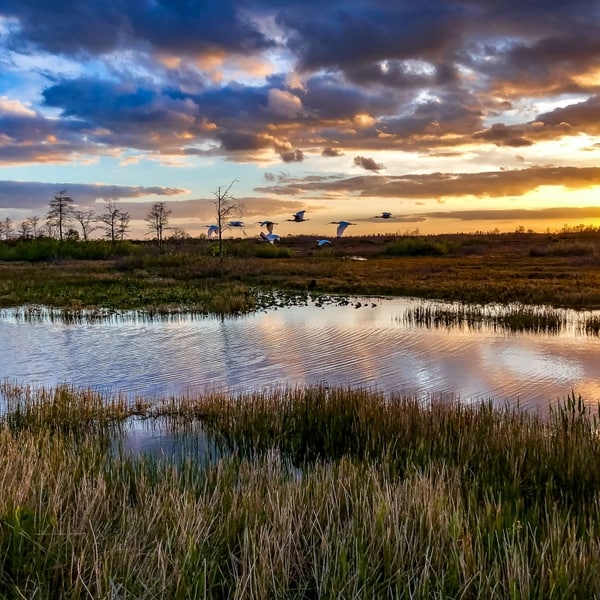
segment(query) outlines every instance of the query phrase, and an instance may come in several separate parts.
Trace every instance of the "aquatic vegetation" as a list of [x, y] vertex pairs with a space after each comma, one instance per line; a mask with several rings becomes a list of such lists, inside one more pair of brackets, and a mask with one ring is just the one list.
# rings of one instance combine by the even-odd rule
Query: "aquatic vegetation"
[[485, 305], [462, 303], [442, 303], [424, 302], [408, 309], [399, 319], [410, 326], [478, 329], [487, 327], [513, 333], [557, 334], [570, 327], [588, 335], [600, 335], [600, 317], [594, 314], [578, 313], [571, 317], [565, 309], [556, 309], [546, 306], [532, 306], [515, 303], [504, 305], [493, 304]]
[[518, 304], [500, 305], [484, 305], [456, 303], [450, 305], [444, 304], [424, 303], [413, 307], [403, 315], [403, 321], [411, 325], [416, 325], [428, 327], [466, 327], [472, 329], [477, 329], [486, 326], [512, 332], [559, 333], [568, 325], [568, 317], [565, 311], [543, 306], [530, 306]]
[[[42, 391], [6, 384], [0, 388], [0, 400], [6, 408], [0, 419], [0, 594], [4, 597], [70, 598], [147, 597], [290, 597], [458, 597], [481, 598], [530, 597], [596, 597], [600, 592], [600, 503], [600, 439], [595, 413], [573, 393], [544, 419], [512, 408], [495, 409], [486, 403], [475, 406], [418, 401], [363, 390], [303, 388], [235, 397], [219, 394], [128, 403], [69, 388]], [[119, 453], [117, 442], [128, 414], [144, 419], [166, 421], [170, 431], [192, 432], [198, 423], [228, 450], [210, 460]]]

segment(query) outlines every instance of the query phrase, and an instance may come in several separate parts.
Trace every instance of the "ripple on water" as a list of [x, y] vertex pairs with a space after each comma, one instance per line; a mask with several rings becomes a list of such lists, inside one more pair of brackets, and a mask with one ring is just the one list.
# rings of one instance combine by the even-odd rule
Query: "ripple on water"
[[309, 384], [351, 385], [422, 397], [451, 397], [468, 401], [492, 399], [499, 402], [519, 400], [524, 407], [547, 406], [548, 402], [564, 398], [572, 391], [593, 402], [600, 400], [600, 339], [596, 336], [576, 335], [574, 328], [556, 335], [508, 333], [491, 328], [423, 327], [408, 323], [402, 316], [419, 301], [411, 299], [377, 300], [374, 307], [365, 299], [358, 310], [355, 305], [299, 306], [270, 310], [236, 319], [186, 318], [159, 320], [127, 319], [64, 324], [55, 320], [30, 322], [0, 310], [0, 339], [4, 347], [0, 355], [0, 376], [40, 386], [64, 383], [131, 395], [161, 396], [208, 390], [263, 391], [275, 387]]

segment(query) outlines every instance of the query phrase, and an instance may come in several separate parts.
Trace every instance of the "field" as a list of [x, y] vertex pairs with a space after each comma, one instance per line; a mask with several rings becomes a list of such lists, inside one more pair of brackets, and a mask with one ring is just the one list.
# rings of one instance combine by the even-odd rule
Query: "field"
[[331, 247], [317, 248], [315, 239], [302, 237], [285, 238], [273, 246], [248, 239], [227, 241], [224, 258], [214, 256], [215, 245], [205, 240], [193, 240], [172, 244], [159, 254], [152, 244], [130, 244], [125, 252], [112, 256], [105, 252], [100, 260], [74, 260], [66, 246], [43, 260], [29, 261], [0, 261], [0, 306], [17, 306], [30, 303], [76, 310], [86, 307], [104, 307], [118, 309], [140, 309], [163, 312], [184, 310], [225, 314], [251, 311], [260, 303], [255, 292], [273, 290], [317, 294], [392, 295], [481, 303], [495, 302], [506, 303], [515, 302], [581, 309], [600, 308], [600, 233], [536, 234], [432, 236], [428, 237], [391, 236], [338, 239]]

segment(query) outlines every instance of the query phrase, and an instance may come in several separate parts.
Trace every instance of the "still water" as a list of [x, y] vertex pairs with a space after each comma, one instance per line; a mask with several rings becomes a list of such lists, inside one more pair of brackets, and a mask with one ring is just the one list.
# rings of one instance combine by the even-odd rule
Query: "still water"
[[139, 395], [154, 397], [218, 390], [235, 392], [266, 391], [275, 387], [318, 384], [361, 387], [425, 398], [454, 399], [471, 402], [490, 399], [498, 404], [518, 402], [523, 408], [547, 410], [548, 404], [563, 399], [573, 391], [590, 403], [600, 401], [600, 337], [584, 333], [575, 325], [581, 313], [566, 313], [568, 325], [558, 333], [513, 333], [489, 326], [421, 326], [407, 320], [407, 314], [421, 301], [410, 299], [362, 298], [345, 305], [297, 306], [273, 309], [242, 317], [224, 318], [179, 316], [166, 319], [146, 319], [132, 313], [103, 320], [71, 324], [55, 319], [24, 319], [13, 310], [0, 310], [0, 380], [48, 386], [66, 383], [110, 393], [123, 393], [132, 398]]

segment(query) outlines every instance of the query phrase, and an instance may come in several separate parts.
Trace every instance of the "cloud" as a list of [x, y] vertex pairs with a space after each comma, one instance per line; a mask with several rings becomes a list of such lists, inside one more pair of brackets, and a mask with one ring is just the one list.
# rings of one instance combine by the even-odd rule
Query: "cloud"
[[301, 116], [303, 112], [302, 102], [300, 98], [288, 91], [274, 88], [268, 91], [268, 108], [275, 114], [290, 119]]
[[344, 154], [339, 150], [334, 148], [328, 146], [328, 147], [324, 148], [322, 152], [322, 156], [329, 157], [336, 157], [341, 156]]
[[280, 194], [294, 195], [302, 193], [350, 193], [367, 197], [427, 199], [442, 199], [446, 197], [491, 197], [520, 196], [544, 186], [562, 186], [568, 189], [582, 189], [600, 186], [600, 167], [556, 167], [550, 166], [496, 171], [488, 171], [473, 173], [441, 173], [392, 175], [388, 176], [375, 175], [343, 178], [325, 177], [309, 181], [281, 181], [273, 189]]
[[226, 0], [215, 3], [198, 3], [184, 4], [165, 0], [149, 3], [137, 0], [127, 1], [117, 1], [107, 4], [101, 0], [87, 0], [83, 3], [72, 0], [58, 0], [50, 4], [41, 2], [34, 5], [16, 0], [4, 0], [1, 15], [18, 20], [19, 27], [11, 31], [11, 43], [18, 47], [30, 44], [51, 53], [70, 55], [85, 53], [96, 55], [108, 54], [125, 47], [142, 49], [146, 45], [156, 52], [191, 55], [202, 54], [221, 48], [231, 52], [244, 53], [270, 48], [273, 44], [257, 27], [253, 20], [245, 18], [234, 2]]
[[298, 149], [294, 150], [281, 152], [280, 155], [283, 161], [287, 163], [296, 162], [302, 162], [304, 159], [304, 155], [302, 151]]
[[386, 168], [382, 164], [376, 163], [375, 159], [359, 156], [354, 157], [354, 165], [362, 167], [363, 169], [377, 172], [380, 170]]
[[66, 190], [77, 206], [81, 208], [94, 208], [99, 203], [152, 196], [169, 197], [176, 196], [186, 193], [185, 189], [156, 186], [125, 186], [102, 184], [87, 184], [58, 182], [54, 183], [40, 182], [0, 181], [0, 208], [34, 211], [42, 213], [47, 211], [49, 201], [58, 191]]
[[[195, 167], [205, 158], [211, 158], [210, 177], [223, 159], [236, 163], [295, 164], [310, 156], [310, 169], [340, 167], [340, 162], [323, 159], [345, 155], [356, 157], [350, 164], [370, 172], [368, 177], [341, 176], [291, 181], [280, 178], [265, 182], [289, 197], [305, 193], [334, 195], [342, 191], [384, 197], [442, 198], [446, 196], [518, 196], [547, 184], [575, 188], [600, 185], [595, 175], [588, 181], [586, 167], [593, 163], [600, 131], [600, 24], [597, 4], [588, 0], [531, 0], [526, 2], [431, 0], [419, 3], [360, 0], [289, 0], [224, 0], [220, 2], [117, 0], [113, 2], [60, 0], [51, 3], [4, 0], [0, 9], [0, 169], [50, 169], [53, 164], [68, 165], [76, 172], [106, 156], [118, 160], [138, 156], [140, 170], [148, 159], [180, 168]], [[518, 151], [524, 166], [536, 156], [531, 146], [562, 170], [534, 168], [499, 173], [501, 166], [515, 164]], [[413, 152], [424, 159], [411, 175], [394, 171], [411, 159]], [[370, 157], [385, 152], [387, 178], [378, 175], [384, 167]], [[587, 152], [572, 151], [580, 140]], [[15, 207], [28, 201], [17, 195]], [[88, 173], [73, 180], [90, 181]]]
[[442, 211], [423, 213], [423, 215], [430, 219], [457, 219], [463, 221], [517, 221], [536, 220], [579, 219], [600, 218], [600, 207], [594, 206], [580, 207], [565, 206], [559, 207], [533, 209], [521, 209], [517, 208], [505, 209]]

